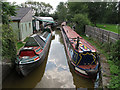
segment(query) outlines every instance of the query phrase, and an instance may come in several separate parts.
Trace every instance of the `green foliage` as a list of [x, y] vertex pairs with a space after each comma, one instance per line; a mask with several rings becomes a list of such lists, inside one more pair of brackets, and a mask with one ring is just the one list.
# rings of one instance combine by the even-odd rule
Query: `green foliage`
[[115, 65], [113, 61], [108, 60], [108, 62], [110, 65], [110, 70], [111, 74], [116, 75], [118, 75], [120, 73], [119, 66]]
[[112, 76], [110, 82], [109, 86], [107, 87], [110, 88], [118, 88], [116, 89], [120, 88], [120, 76]]
[[109, 52], [110, 52], [111, 45], [109, 45], [111, 44], [106, 42], [102, 44], [101, 47], [102, 48], [103, 48], [106, 53]]
[[119, 86], [120, 82], [120, 73], [119, 75], [120, 71], [120, 66], [116, 66], [118, 65], [114, 64], [114, 61], [110, 61], [109, 59], [108, 63], [110, 64], [110, 71], [112, 75], [111, 76], [110, 84], [109, 84], [108, 88], [120, 88], [120, 84]]
[[15, 10], [16, 10], [14, 5], [10, 5], [10, 3], [8, 2], [2, 2], [2, 12], [1, 10], [2, 14], [2, 20], [3, 24], [8, 24], [9, 22], [9, 17], [11, 16], [15, 16], [16, 14]]
[[88, 7], [87, 3], [83, 2], [68, 2], [69, 13], [71, 13], [73, 15], [83, 13], [81, 14], [87, 13], [88, 9]]
[[58, 4], [56, 11], [57, 9], [58, 20], [62, 22], [66, 20], [67, 11], [66, 4], [64, 2], [60, 2], [59, 5]]
[[119, 40], [114, 44], [112, 45], [110, 54], [110, 58], [109, 59], [113, 61], [115, 61], [113, 62], [117, 65], [119, 65], [120, 61], [120, 40]]
[[30, 38], [29, 37], [25, 37], [27, 38], [23, 41], [26, 42], [28, 42], [26, 41]]
[[23, 48], [24, 43], [22, 42], [17, 42], [17, 50], [19, 50], [22, 46]]
[[33, 1], [35, 2], [29, 1], [24, 3], [23, 3], [19, 6], [22, 7], [31, 7], [35, 13], [36, 16], [49, 16], [50, 15], [50, 11], [54, 8], [48, 3], [40, 2]]
[[[101, 44], [97, 44], [100, 42], [94, 40], [89, 37], [89, 38], [83, 35], [81, 36], [88, 41], [97, 48], [100, 52], [101, 53], [105, 55], [108, 60], [108, 62], [110, 66], [110, 70], [111, 76], [110, 74], [111, 79], [109, 85], [106, 87], [111, 88], [120, 88], [120, 84], [119, 86], [120, 82], [120, 64], [119, 66], [120, 62], [120, 40], [119, 40], [114, 44], [105, 43]], [[110, 52], [110, 54], [106, 53], [109, 52]]]
[[76, 29], [75, 29], [77, 33], [82, 34], [84, 34], [85, 30], [85, 25], [91, 24], [90, 23], [90, 22], [87, 16], [87, 14], [75, 14], [73, 20], [74, 23], [76, 23]]
[[96, 26], [96, 23], [109, 23], [113, 24], [118, 23], [118, 8], [117, 10], [118, 6], [118, 2], [104, 2], [100, 1], [102, 2], [92, 2], [88, 3], [88, 14], [90, 19], [92, 23]]
[[16, 38], [11, 27], [7, 25], [3, 25], [2, 28], [2, 55], [3, 59], [10, 59], [11, 61], [15, 61], [14, 60], [16, 56], [16, 47], [15, 42], [16, 44]]

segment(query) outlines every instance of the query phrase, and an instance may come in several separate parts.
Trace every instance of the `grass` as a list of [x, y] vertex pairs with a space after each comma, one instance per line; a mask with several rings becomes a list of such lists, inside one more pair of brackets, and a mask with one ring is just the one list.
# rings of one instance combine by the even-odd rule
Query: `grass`
[[97, 27], [100, 28], [107, 30], [112, 32], [119, 33], [118, 30], [118, 25], [116, 24], [97, 24]]
[[18, 50], [25, 44], [23, 42], [17, 42], [17, 50]]
[[25, 37], [27, 38], [23, 41], [26, 42], [27, 42], [27, 41], [29, 37]]
[[24, 43], [23, 42], [27, 42], [27, 41], [29, 37], [25, 37], [27, 38], [23, 41], [22, 43], [22, 41], [18, 42], [17, 43], [17, 50], [18, 50], [26, 44]]
[[92, 38], [89, 37], [89, 38], [84, 35], [81, 35], [82, 37], [92, 45], [96, 47], [98, 51], [99, 50], [101, 52], [98, 52], [104, 54], [107, 59], [109, 58], [109, 55], [102, 49], [101, 48], [102, 43], [101, 45], [100, 42], [97, 41], [92, 39]]
[[85, 36], [81, 36], [90, 43], [97, 48], [98, 51], [99, 49], [100, 53], [104, 54], [107, 59], [107, 63], [109, 63], [110, 67], [110, 71], [111, 75], [110, 76], [106, 75], [104, 75], [102, 76], [109, 77], [111, 78], [108, 86], [105, 87], [110, 88], [120, 88], [119, 84], [120, 82], [120, 68], [119, 70], [120, 67], [119, 66], [115, 64], [114, 60], [109, 60], [109, 57], [108, 52], [107, 54], [105, 48], [108, 48], [106, 47], [102, 48], [103, 46], [102, 45], [104, 44], [99, 43], [101, 42], [96, 41], [89, 37], [89, 38]]

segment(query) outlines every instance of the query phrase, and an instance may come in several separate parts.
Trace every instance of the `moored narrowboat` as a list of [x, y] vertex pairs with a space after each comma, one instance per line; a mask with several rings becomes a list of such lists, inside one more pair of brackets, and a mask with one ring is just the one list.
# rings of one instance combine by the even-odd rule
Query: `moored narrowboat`
[[44, 60], [46, 56], [47, 52], [48, 51], [52, 36], [53, 35], [49, 32], [46, 31], [42, 34], [34, 34], [31, 36], [29, 38], [24, 47], [20, 49], [20, 50], [15, 61], [16, 67], [16, 69], [18, 73], [23, 75], [24, 76], [25, 76], [29, 73], [35, 68], [41, 64]]
[[68, 57], [71, 63], [74, 68], [75, 72], [84, 77], [89, 78], [93, 78], [95, 79], [99, 70], [99, 64], [100, 66], [99, 59], [99, 55], [97, 53], [96, 49], [92, 46], [80, 36], [73, 30], [68, 26], [64, 24], [66, 23], [62, 23], [62, 25], [60, 26], [62, 26], [61, 30], [65, 46], [67, 54]]

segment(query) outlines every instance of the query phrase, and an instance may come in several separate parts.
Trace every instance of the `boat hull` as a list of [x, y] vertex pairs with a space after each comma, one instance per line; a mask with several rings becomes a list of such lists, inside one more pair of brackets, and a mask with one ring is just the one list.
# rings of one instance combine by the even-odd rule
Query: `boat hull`
[[16, 71], [20, 74], [24, 76], [26, 76], [32, 71], [40, 65], [44, 60], [47, 54], [51, 41], [52, 36], [50, 34], [50, 36], [42, 52], [43, 54], [40, 59], [36, 61], [31, 63], [21, 64], [16, 64]]
[[[62, 37], [63, 37], [64, 44], [68, 58], [68, 59], [73, 67], [75, 72], [81, 76], [85, 77], [86, 78], [90, 78], [95, 79], [99, 70], [99, 66], [99, 62], [97, 62], [98, 64], [96, 65], [96, 69], [95, 70], [91, 69], [93, 70], [86, 70], [82, 68], [78, 68], [78, 66], [73, 62], [71, 53], [69, 49], [70, 43], [67, 39], [66, 41], [67, 35], [65, 33], [63, 28], [61, 28]], [[73, 49], [73, 51], [74, 51], [74, 50]]]

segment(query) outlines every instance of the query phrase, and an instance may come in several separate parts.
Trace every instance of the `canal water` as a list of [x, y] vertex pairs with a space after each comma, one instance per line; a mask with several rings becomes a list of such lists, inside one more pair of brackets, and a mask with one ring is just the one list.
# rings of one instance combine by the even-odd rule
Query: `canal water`
[[64, 46], [63, 40], [61, 34], [61, 32], [56, 30], [55, 32], [55, 36], [51, 42], [51, 43], [48, 54], [46, 58], [42, 64], [37, 68], [31, 72], [28, 76], [24, 77], [20, 77], [14, 69], [6, 78], [3, 83], [3, 88], [94, 88], [94, 84], [92, 80], [86, 79], [76, 74], [73, 69], [70, 63], [68, 62]]

